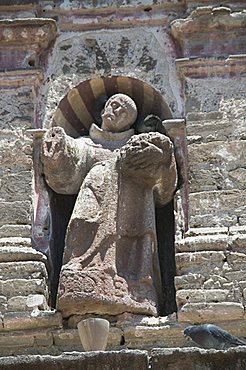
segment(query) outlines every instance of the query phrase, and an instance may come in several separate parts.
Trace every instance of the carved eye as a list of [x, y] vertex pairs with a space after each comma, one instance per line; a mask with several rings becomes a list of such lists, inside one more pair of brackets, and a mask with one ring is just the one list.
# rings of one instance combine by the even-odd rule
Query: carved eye
[[111, 106], [116, 109], [117, 108], [121, 105], [120, 104], [116, 102], [112, 102]]

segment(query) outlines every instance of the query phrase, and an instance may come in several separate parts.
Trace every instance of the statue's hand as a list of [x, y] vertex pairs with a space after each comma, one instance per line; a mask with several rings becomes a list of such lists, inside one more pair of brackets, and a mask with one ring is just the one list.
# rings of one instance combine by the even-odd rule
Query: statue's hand
[[57, 159], [62, 153], [64, 154], [66, 146], [66, 134], [63, 128], [59, 127], [53, 127], [46, 132], [43, 138], [42, 150], [42, 154], [43, 160], [44, 161], [47, 159], [52, 159], [50, 158]]
[[161, 172], [164, 167], [169, 165], [171, 158], [172, 148], [172, 144], [169, 138], [157, 132], [147, 133], [133, 136], [126, 145], [121, 148], [118, 159], [118, 163], [122, 172], [131, 176], [140, 182], [146, 183], [150, 185], [154, 185]]

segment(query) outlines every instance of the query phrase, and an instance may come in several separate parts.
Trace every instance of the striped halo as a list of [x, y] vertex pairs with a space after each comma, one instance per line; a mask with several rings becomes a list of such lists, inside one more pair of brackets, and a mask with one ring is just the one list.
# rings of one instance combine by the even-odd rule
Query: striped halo
[[106, 77], [100, 77], [83, 81], [75, 87], [71, 89], [65, 97], [61, 100], [53, 117], [52, 126], [62, 126], [67, 134], [75, 138], [81, 136], [87, 135], [90, 127], [93, 122], [99, 124], [98, 120], [98, 116], [95, 111], [95, 103], [97, 99], [103, 96], [109, 97], [117, 93], [123, 93], [131, 97], [135, 102], [138, 109], [138, 116], [137, 121], [144, 119], [148, 114], [154, 114], [158, 116], [162, 119], [167, 119], [172, 118], [171, 112], [168, 106], [163, 99], [160, 93], [151, 86], [144, 82], [135, 78], [124, 76], [110, 76]]

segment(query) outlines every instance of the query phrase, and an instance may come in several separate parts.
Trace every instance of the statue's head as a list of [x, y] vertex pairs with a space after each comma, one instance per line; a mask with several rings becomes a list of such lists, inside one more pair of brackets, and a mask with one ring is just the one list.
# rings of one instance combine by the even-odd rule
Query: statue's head
[[121, 132], [126, 130], [130, 128], [135, 121], [137, 117], [137, 108], [135, 102], [128, 96], [122, 93], [118, 93], [110, 97], [107, 101], [105, 105], [104, 110], [102, 114], [102, 124], [101, 128], [106, 131], [117, 132]]

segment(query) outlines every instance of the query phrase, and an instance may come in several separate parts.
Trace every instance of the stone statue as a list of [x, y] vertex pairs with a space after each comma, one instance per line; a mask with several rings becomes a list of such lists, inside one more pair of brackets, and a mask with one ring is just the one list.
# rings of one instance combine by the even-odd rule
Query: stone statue
[[63, 194], [78, 194], [74, 208], [67, 229], [63, 261], [58, 290], [58, 308], [62, 311], [64, 316], [87, 313], [116, 315], [125, 312], [152, 315], [157, 315], [162, 300], [160, 270], [158, 258], [155, 224], [155, 204], [164, 205], [172, 199], [177, 183], [177, 173], [172, 142], [168, 137], [158, 132], [143, 133], [136, 135], [131, 127], [137, 118], [137, 109], [135, 103], [129, 96], [122, 94], [115, 94], [108, 99], [102, 114], [102, 125], [100, 129], [95, 123], [91, 125], [89, 136], [75, 139], [66, 135], [65, 131], [60, 127], [53, 127], [44, 134], [42, 148], [42, 159], [45, 177], [48, 184], [55, 192]]

